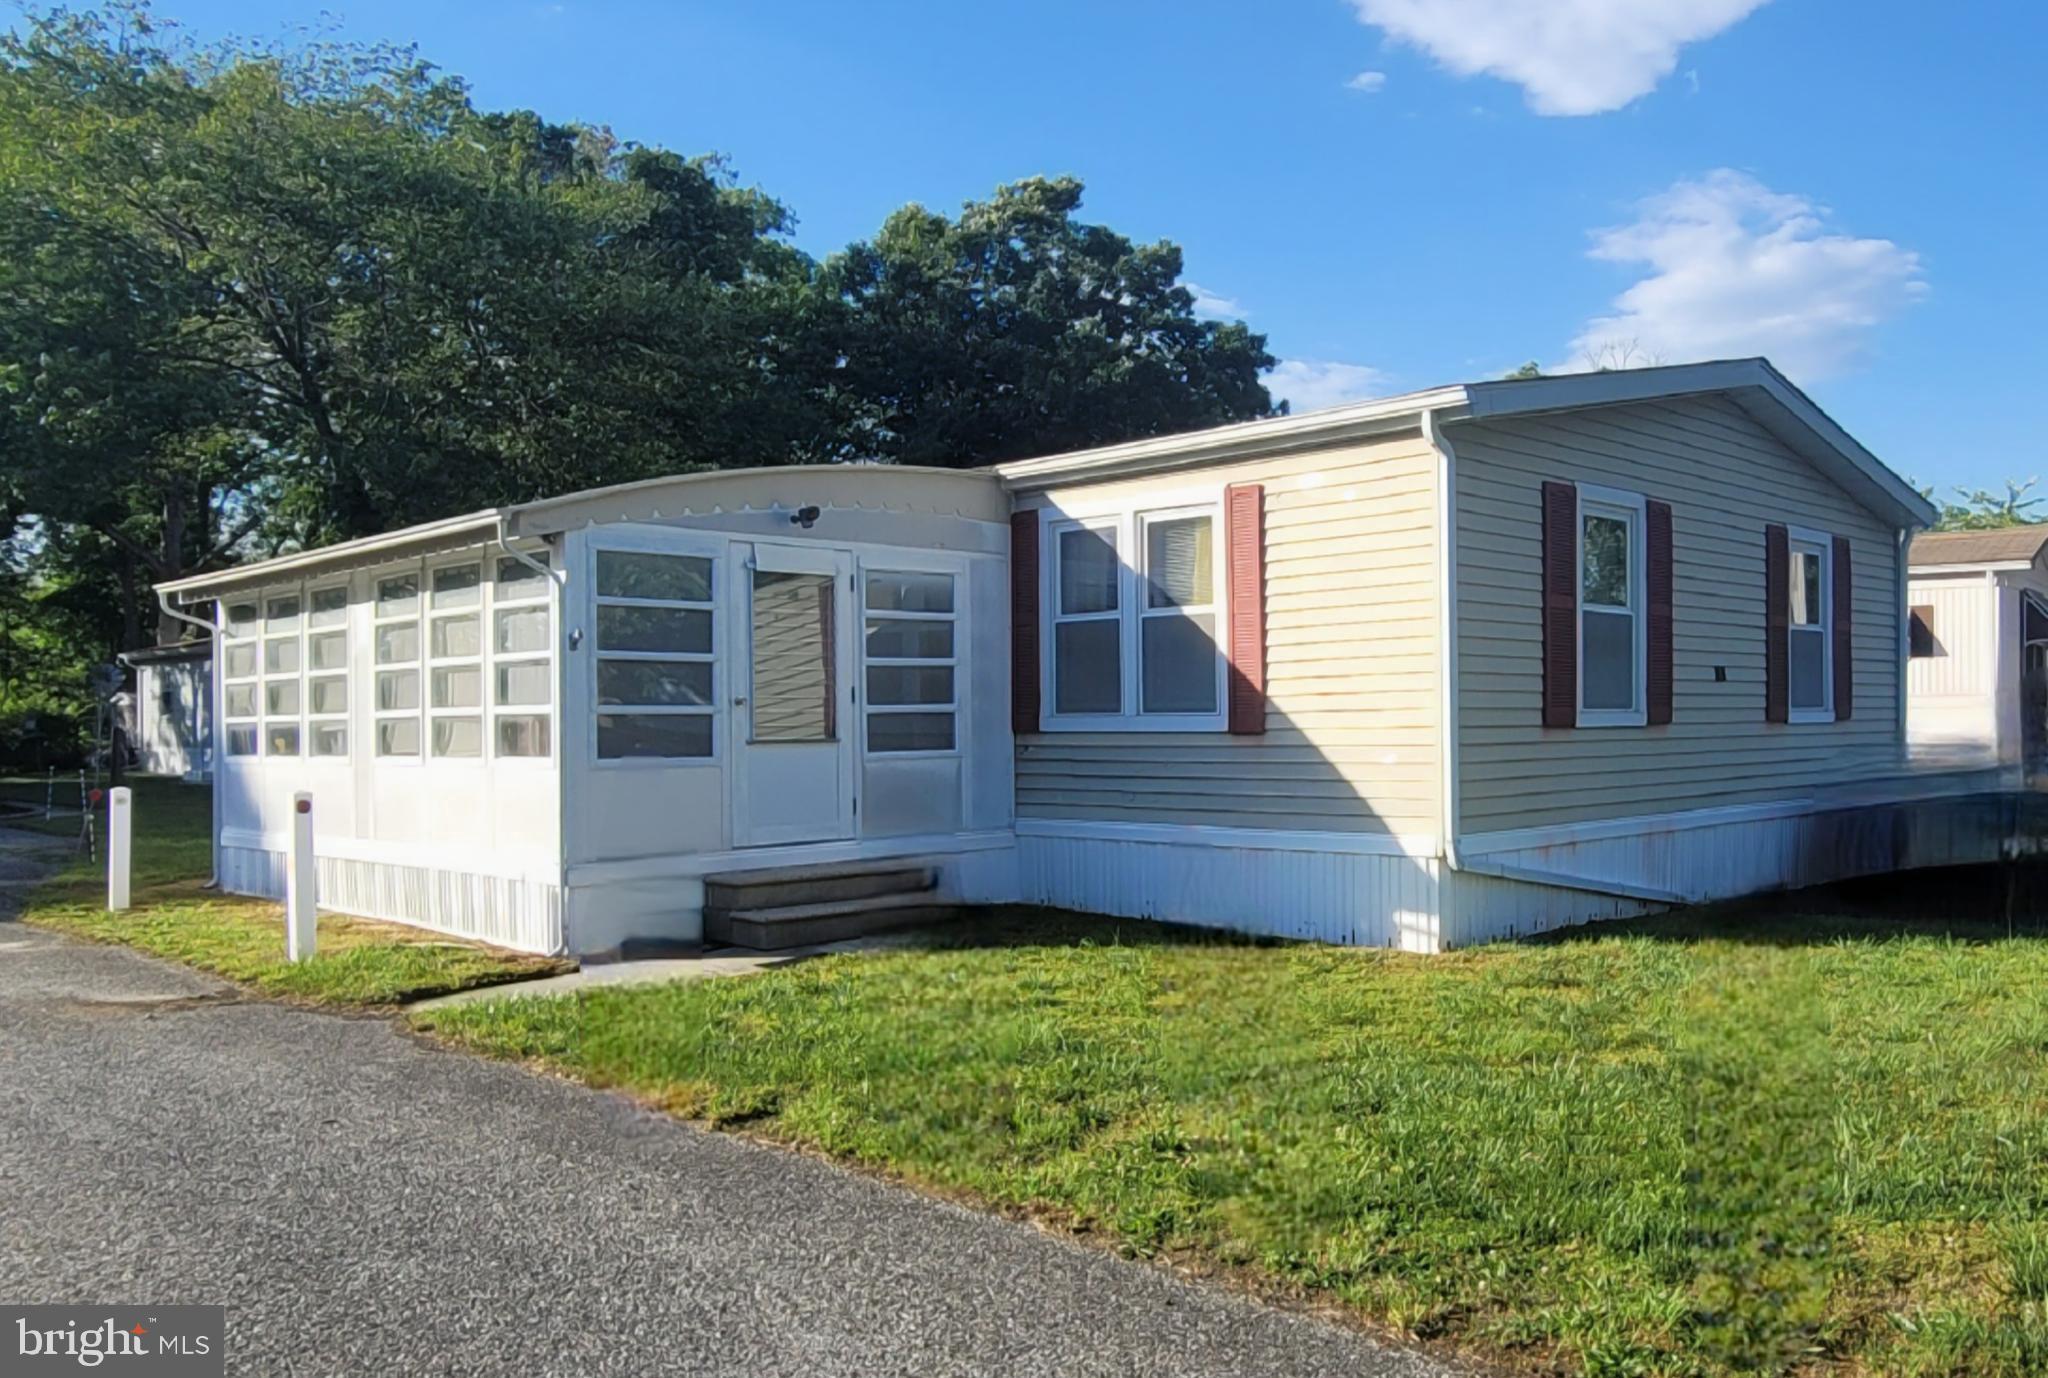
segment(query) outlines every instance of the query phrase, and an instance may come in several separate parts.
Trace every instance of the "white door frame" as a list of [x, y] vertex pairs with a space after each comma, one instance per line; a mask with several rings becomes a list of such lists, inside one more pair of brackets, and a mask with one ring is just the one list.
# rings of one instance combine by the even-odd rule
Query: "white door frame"
[[[734, 539], [730, 546], [732, 576], [727, 582], [734, 654], [727, 680], [730, 695], [728, 767], [731, 835], [736, 847], [764, 847], [850, 840], [857, 835], [858, 725], [856, 622], [855, 552], [849, 547], [812, 542], [790, 543]], [[834, 718], [837, 809], [827, 824], [762, 824], [755, 818], [752, 768], [759, 759], [753, 753], [806, 750], [823, 755], [822, 744], [755, 743], [751, 741], [754, 693], [753, 614], [754, 572], [763, 567], [779, 572], [828, 575], [833, 578]]]

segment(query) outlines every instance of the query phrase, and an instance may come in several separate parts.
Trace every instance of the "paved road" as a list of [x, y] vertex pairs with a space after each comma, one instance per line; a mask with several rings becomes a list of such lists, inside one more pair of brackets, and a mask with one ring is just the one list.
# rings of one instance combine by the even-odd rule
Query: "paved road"
[[[767, 1147], [678, 1125], [610, 1096], [417, 1042], [386, 1021], [331, 1016], [236, 998], [218, 983], [125, 951], [89, 946], [0, 921], [0, 1300], [226, 1303], [231, 1372], [270, 1375], [917, 1374], [1443, 1375], [1454, 1371], [1352, 1334]], [[22, 834], [0, 831], [0, 919], [26, 871]]]

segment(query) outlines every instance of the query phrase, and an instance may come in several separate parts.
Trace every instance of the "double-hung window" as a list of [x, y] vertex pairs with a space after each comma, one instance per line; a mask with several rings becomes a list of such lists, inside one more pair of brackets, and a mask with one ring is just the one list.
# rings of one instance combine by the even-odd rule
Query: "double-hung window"
[[868, 571], [864, 577], [864, 627], [867, 750], [872, 753], [951, 752], [956, 748], [957, 677], [956, 580], [951, 573]]
[[1646, 678], [1644, 497], [1582, 484], [1578, 489], [1578, 692], [1579, 726], [1639, 726], [1645, 723], [1645, 684]]
[[595, 642], [596, 754], [600, 760], [654, 759], [707, 760], [715, 756], [714, 641], [714, 561], [707, 556], [604, 548], [595, 554]]
[[1787, 614], [1787, 702], [1791, 722], [1833, 722], [1832, 610], [1834, 605], [1832, 539], [1827, 532], [1788, 527]]
[[255, 757], [260, 744], [259, 673], [261, 650], [258, 636], [261, 612], [257, 601], [227, 601], [222, 611], [222, 657], [224, 748], [228, 757]]
[[1211, 501], [1081, 513], [1048, 524], [1046, 542], [1045, 727], [1049, 730], [1225, 730], [1224, 693], [1227, 658], [1220, 641], [1226, 622], [1219, 507]]

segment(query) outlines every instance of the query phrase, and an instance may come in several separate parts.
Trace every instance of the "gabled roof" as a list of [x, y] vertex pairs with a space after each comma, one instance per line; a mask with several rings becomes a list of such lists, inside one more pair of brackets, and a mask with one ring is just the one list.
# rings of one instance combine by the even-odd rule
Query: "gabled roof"
[[2033, 564], [2039, 557], [2044, 545], [2048, 545], [2048, 523], [1996, 529], [1922, 533], [1913, 539], [1908, 561], [1912, 568], [1935, 567], [1982, 567]]
[[1928, 500], [1868, 451], [1763, 358], [1749, 358], [1673, 366], [1467, 383], [1304, 413], [992, 466], [1008, 488], [1029, 491], [1064, 483], [1199, 467], [1330, 445], [1334, 441], [1415, 429], [1427, 413], [1442, 423], [1519, 416], [1709, 394], [1725, 395], [1780, 441], [1895, 526], [1929, 527], [1938, 517]]

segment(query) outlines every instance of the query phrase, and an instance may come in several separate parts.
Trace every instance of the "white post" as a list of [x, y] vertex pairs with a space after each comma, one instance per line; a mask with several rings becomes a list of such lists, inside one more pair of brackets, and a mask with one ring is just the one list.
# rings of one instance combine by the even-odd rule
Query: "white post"
[[108, 836], [107, 840], [108, 870], [107, 909], [114, 911], [124, 911], [130, 908], [131, 898], [130, 878], [132, 814], [131, 809], [131, 790], [127, 787], [116, 787], [109, 791]]
[[316, 939], [315, 876], [313, 836], [312, 794], [298, 791], [293, 797], [292, 851], [288, 861], [286, 911], [288, 960], [295, 962], [309, 959], [314, 955]]

